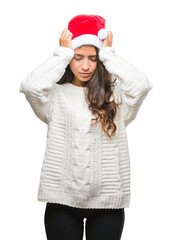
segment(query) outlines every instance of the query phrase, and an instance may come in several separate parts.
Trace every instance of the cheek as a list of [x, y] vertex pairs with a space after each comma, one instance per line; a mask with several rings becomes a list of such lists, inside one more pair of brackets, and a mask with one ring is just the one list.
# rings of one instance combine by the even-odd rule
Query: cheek
[[97, 61], [92, 67], [93, 71], [96, 71], [97, 65]]
[[78, 67], [79, 64], [72, 60], [69, 65], [70, 65], [71, 70], [74, 72], [78, 69], [79, 65]]

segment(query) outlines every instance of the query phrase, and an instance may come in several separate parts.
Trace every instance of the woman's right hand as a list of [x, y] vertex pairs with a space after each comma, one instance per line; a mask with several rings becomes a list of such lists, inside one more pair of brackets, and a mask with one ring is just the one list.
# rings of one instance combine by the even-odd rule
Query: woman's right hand
[[72, 48], [72, 40], [71, 39], [73, 35], [68, 29], [64, 29], [61, 34], [60, 38], [59, 39], [60, 46]]

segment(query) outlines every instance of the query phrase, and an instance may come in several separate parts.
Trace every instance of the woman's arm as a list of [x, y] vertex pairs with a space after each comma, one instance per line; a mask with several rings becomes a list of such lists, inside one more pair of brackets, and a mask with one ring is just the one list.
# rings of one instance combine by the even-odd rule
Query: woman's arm
[[138, 112], [143, 101], [153, 86], [152, 85], [147, 78], [145, 74], [141, 72], [141, 71], [121, 57], [116, 55], [114, 48], [109, 46], [105, 46], [100, 49], [99, 53], [99, 57], [100, 59], [103, 63], [105, 67], [110, 73], [116, 75], [119, 80], [120, 85], [119, 90], [119, 92], [122, 98], [122, 107], [121, 107], [125, 123], [125, 127], [126, 126], [133, 120], [134, 120]]
[[51, 95], [52, 91], [54, 88], [56, 83], [63, 75], [67, 66], [71, 60], [74, 55], [74, 51], [71, 48], [60, 46], [55, 49], [55, 50], [52, 56], [31, 72], [27, 77], [22, 80], [20, 87], [19, 92], [24, 93], [27, 100], [30, 104], [34, 112], [43, 122], [48, 123], [49, 113], [49, 106], [51, 99]]

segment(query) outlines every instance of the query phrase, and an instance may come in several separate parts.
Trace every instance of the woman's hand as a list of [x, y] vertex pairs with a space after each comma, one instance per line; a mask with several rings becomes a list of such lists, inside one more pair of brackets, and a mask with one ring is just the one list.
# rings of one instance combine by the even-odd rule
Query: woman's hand
[[59, 42], [60, 46], [72, 48], [72, 43], [71, 39], [73, 35], [68, 29], [64, 29], [61, 34], [60, 39], [59, 37]]
[[108, 35], [106, 39], [103, 40], [103, 43], [102, 47], [110, 46], [111, 48], [113, 41], [113, 35], [112, 31], [108, 31]]

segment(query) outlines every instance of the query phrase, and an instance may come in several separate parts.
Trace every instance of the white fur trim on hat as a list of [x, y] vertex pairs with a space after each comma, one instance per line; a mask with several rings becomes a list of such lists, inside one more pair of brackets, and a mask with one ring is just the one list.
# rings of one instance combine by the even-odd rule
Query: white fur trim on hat
[[72, 40], [72, 48], [73, 50], [85, 44], [88, 44], [93, 45], [99, 48], [99, 50], [102, 46], [102, 42], [103, 43], [101, 39], [99, 39], [99, 37], [95, 35], [91, 34], [84, 34], [82, 35], [81, 35], [77, 37]]

